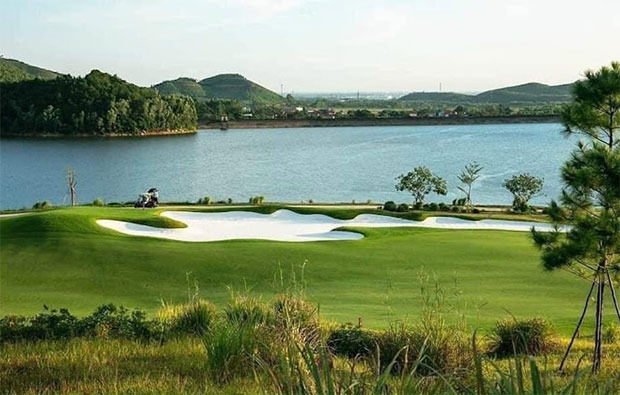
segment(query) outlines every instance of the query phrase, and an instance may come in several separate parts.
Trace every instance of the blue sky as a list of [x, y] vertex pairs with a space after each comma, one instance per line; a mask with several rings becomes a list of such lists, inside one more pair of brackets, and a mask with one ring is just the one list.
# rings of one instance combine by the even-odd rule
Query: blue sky
[[169, 1], [155, 0], [111, 1], [59, 0], [53, 1], [1, 0], [0, 5], [0, 53], [38, 66], [82, 76], [94, 67], [144, 86], [181, 76], [201, 78], [224, 72], [237, 72], [276, 91], [283, 83], [285, 92], [380, 91], [434, 91], [442, 83], [444, 91], [477, 91], [531, 81], [554, 84], [574, 81], [586, 68], [595, 68], [620, 58], [620, 0], [411, 0], [407, 1], [333, 0], [233, 0]]

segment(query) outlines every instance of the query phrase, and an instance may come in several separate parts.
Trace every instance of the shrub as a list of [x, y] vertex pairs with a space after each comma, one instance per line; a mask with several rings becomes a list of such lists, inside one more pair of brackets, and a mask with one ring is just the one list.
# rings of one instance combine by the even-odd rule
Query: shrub
[[237, 323], [241, 325], [256, 326], [268, 324], [273, 321], [273, 316], [271, 311], [268, 306], [255, 298], [245, 295], [233, 295], [231, 297], [231, 302], [224, 308], [225, 317], [229, 323]]
[[396, 211], [401, 212], [408, 212], [409, 210], [409, 205], [405, 203], [403, 203], [399, 205], [398, 206], [396, 210]]
[[163, 302], [162, 307], [158, 312], [158, 318], [167, 333], [174, 335], [185, 334], [196, 335], [201, 336], [205, 334], [213, 327], [217, 313], [216, 308], [211, 302], [197, 298], [193, 298], [186, 303], [174, 305]]
[[336, 329], [332, 330], [327, 339], [327, 345], [330, 351], [335, 355], [342, 356], [350, 358], [365, 357], [372, 355], [375, 351], [377, 342], [377, 338], [375, 333], [370, 331], [364, 330], [356, 326], [349, 324], [345, 324]]
[[419, 202], [416, 202], [413, 207], [413, 209], [417, 210], [421, 210], [423, 207], [423, 203]]
[[66, 309], [50, 310], [46, 307], [44, 312], [30, 318], [19, 316], [6, 316], [0, 320], [0, 342], [9, 341], [65, 340], [77, 337], [92, 337], [119, 338], [147, 340], [154, 337], [158, 334], [155, 323], [146, 319], [144, 311], [136, 310], [130, 312], [123, 307], [117, 307], [111, 303], [99, 307], [90, 315], [80, 319], [74, 316]]
[[51, 202], [46, 200], [47, 201], [40, 202], [36, 202], [33, 206], [32, 208], [34, 209], [41, 210], [48, 209], [52, 207], [52, 203]]
[[477, 208], [473, 208], [472, 211], [472, 213], [477, 214], [481, 213], [481, 210]]
[[198, 199], [197, 204], [200, 204], [209, 205], [213, 203], [213, 199], [211, 197], [207, 196]]
[[397, 210], [397, 205], [392, 201], [388, 201], [384, 203], [383, 208], [385, 211], [389, 211], [393, 212]]
[[431, 211], [437, 211], [439, 207], [435, 202], [429, 204], [428, 209]]
[[614, 325], [606, 325], [603, 331], [602, 338], [604, 343], [615, 343], [619, 341], [620, 339], [620, 330], [616, 324], [612, 324]]
[[208, 374], [212, 380], [220, 384], [228, 382], [237, 377], [248, 375], [254, 370], [252, 368], [259, 343], [259, 338], [256, 331], [250, 327], [227, 323], [221, 323], [214, 326], [212, 331], [207, 334], [203, 342], [206, 354], [206, 361], [205, 365]]
[[249, 198], [249, 203], [255, 205], [259, 205], [263, 203], [265, 198], [263, 197], [265, 196], [254, 196]]
[[130, 311], [122, 306], [118, 307], [113, 304], [101, 305], [90, 315], [82, 319], [80, 323], [81, 331], [87, 336], [106, 338], [149, 339], [156, 334], [154, 322], [146, 320], [145, 311], [137, 310]]
[[451, 211], [455, 213], [458, 213], [462, 210], [457, 206], [453, 206], [451, 209]]
[[93, 201], [92, 205], [95, 206], [99, 207], [104, 206], [104, 202], [103, 199], [99, 198], [97, 198]]
[[449, 211], [449, 207], [444, 203], [442, 202], [438, 204], [438, 209], [441, 211]]
[[473, 362], [469, 337], [467, 333], [459, 327], [447, 325], [443, 319], [438, 314], [426, 314], [419, 325], [409, 326], [401, 323], [393, 325], [378, 336], [378, 362], [382, 370], [394, 361], [391, 373], [399, 373], [413, 369], [420, 375], [453, 374], [464, 371], [471, 367]]
[[517, 320], [513, 318], [507, 318], [501, 320], [497, 323], [492, 335], [491, 346], [491, 352], [498, 356], [507, 356], [515, 354], [520, 354], [537, 355], [544, 354], [550, 351], [554, 348], [553, 338], [553, 332], [549, 323], [544, 318], [534, 318], [526, 320]]

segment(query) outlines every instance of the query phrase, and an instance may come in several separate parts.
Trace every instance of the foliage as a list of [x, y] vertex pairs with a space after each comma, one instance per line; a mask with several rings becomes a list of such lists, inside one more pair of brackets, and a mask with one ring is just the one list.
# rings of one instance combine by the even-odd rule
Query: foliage
[[104, 200], [100, 198], [96, 198], [93, 202], [92, 205], [97, 207], [101, 207], [105, 205]]
[[260, 205], [264, 203], [265, 197], [263, 196], [253, 196], [249, 198], [249, 203], [255, 205]]
[[52, 207], [52, 203], [51, 202], [46, 200], [47, 201], [37, 202], [35, 203], [32, 208], [36, 210], [42, 210], [47, 209]]
[[343, 356], [349, 358], [368, 357], [372, 355], [377, 348], [377, 344], [378, 338], [376, 333], [361, 328], [350, 324], [345, 324], [331, 331], [327, 339], [326, 344], [329, 348], [330, 352], [338, 356]]
[[569, 134], [580, 133], [590, 137], [594, 141], [614, 147], [620, 142], [616, 137], [617, 132], [620, 128], [620, 90], [620, 62], [612, 62], [609, 67], [603, 67], [597, 71], [589, 70], [585, 72], [585, 79], [575, 83], [573, 90], [573, 102], [564, 108], [562, 112], [562, 119], [565, 126], [565, 133]]
[[196, 125], [196, 111], [192, 99], [184, 96], [161, 96], [153, 89], [139, 87], [128, 83], [115, 76], [94, 70], [84, 77], [60, 76], [52, 80], [35, 80], [1, 84], [2, 94], [0, 98], [1, 118], [4, 134], [60, 134], [64, 135], [85, 134], [92, 135], [118, 133], [137, 134], [144, 131], [159, 131], [175, 129], [194, 129]]
[[213, 199], [211, 197], [207, 196], [198, 199], [197, 204], [200, 204], [209, 205], [213, 203]]
[[49, 310], [46, 306], [44, 312], [32, 317], [9, 315], [0, 319], [0, 343], [10, 341], [25, 341], [69, 339], [75, 337], [119, 338], [147, 340], [159, 335], [155, 324], [151, 321], [147, 320], [144, 312], [139, 310], [130, 311], [122, 307], [118, 307], [112, 304], [99, 306], [91, 315], [81, 318], [72, 315], [67, 309]]
[[408, 212], [409, 210], [409, 205], [405, 203], [400, 203], [402, 204], [399, 204], [396, 210], [398, 212]]
[[524, 172], [523, 174], [515, 175], [509, 179], [504, 180], [503, 187], [513, 194], [513, 208], [515, 211], [524, 212], [528, 210], [529, 206], [528, 204], [531, 199], [539, 194], [542, 190], [544, 182], [543, 179]]
[[383, 210], [387, 211], [391, 211], [393, 212], [397, 210], [397, 206], [395, 202], [393, 201], [386, 201], [383, 206]]
[[544, 318], [534, 318], [526, 320], [517, 320], [513, 318], [506, 318], [498, 321], [494, 329], [491, 338], [491, 353], [501, 357], [510, 356], [516, 354], [539, 355], [551, 352], [555, 349], [556, 344], [553, 339], [553, 331], [549, 323]]
[[[548, 234], [532, 231], [533, 239], [542, 252], [543, 265], [547, 270], [564, 269], [592, 282], [583, 312], [573, 336], [574, 340], [583, 321], [593, 289], [597, 289], [596, 295], [594, 349], [592, 371], [599, 371], [602, 361], [604, 294], [608, 285], [611, 289], [612, 300], [619, 320], [620, 314], [611, 273], [617, 275], [620, 262], [620, 151], [618, 144], [618, 130], [620, 126], [620, 63], [614, 61], [610, 67], [604, 67], [597, 71], [586, 71], [586, 80], [576, 83], [573, 94], [574, 100], [563, 113], [563, 121], [566, 127], [566, 133], [581, 133], [591, 138], [591, 144], [580, 142], [577, 149], [562, 168], [563, 189], [561, 197], [561, 206], [552, 200], [549, 213], [556, 225], [556, 231]], [[564, 222], [572, 225], [567, 234], [561, 234], [559, 227]], [[561, 371], [565, 359], [560, 364]], [[566, 354], [570, 351], [572, 340]]]
[[46, 80], [53, 79], [61, 75], [60, 74], [52, 71], [29, 65], [23, 62], [14, 59], [0, 58], [0, 83], [6, 83], [24, 81], [24, 80], [41, 79]]
[[466, 195], [465, 202], [461, 205], [472, 206], [471, 193], [473, 184], [479, 179], [480, 173], [484, 168], [476, 162], [471, 163], [467, 164], [462, 172], [458, 177], [460, 182], [466, 186], [464, 187], [459, 186], [458, 189], [462, 191]]
[[207, 333], [213, 326], [216, 319], [216, 307], [210, 302], [193, 296], [188, 302], [181, 304], [171, 304], [163, 302], [157, 317], [159, 321], [163, 326], [165, 332], [173, 335], [188, 334], [201, 336]]
[[402, 174], [396, 178], [397, 182], [396, 187], [396, 191], [408, 191], [414, 196], [414, 204], [421, 203], [424, 201], [425, 196], [432, 192], [441, 195], [447, 195], [447, 186], [444, 179], [434, 174], [425, 166], [418, 166], [412, 171], [406, 174]]

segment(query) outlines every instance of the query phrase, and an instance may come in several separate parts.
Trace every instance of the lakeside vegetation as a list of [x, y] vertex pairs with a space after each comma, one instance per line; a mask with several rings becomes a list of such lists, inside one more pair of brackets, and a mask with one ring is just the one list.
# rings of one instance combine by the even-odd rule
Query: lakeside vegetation
[[1, 84], [2, 94], [0, 98], [2, 135], [32, 135], [45, 134], [70, 136], [75, 135], [107, 135], [122, 134], [137, 135], [142, 133], [181, 130], [195, 130], [197, 121], [195, 107], [192, 98], [177, 95], [162, 96], [155, 90], [130, 84], [117, 77], [93, 69], [85, 78], [66, 76], [60, 76], [49, 80], [37, 79]]

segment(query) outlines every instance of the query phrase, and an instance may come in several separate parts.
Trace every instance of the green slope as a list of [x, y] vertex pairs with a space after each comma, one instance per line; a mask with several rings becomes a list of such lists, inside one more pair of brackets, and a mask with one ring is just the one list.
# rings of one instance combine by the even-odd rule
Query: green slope
[[[146, 223], [156, 226], [175, 226], [173, 222], [158, 216], [158, 211], [112, 208], [80, 207], [54, 210], [18, 217], [0, 218], [0, 289], [1, 313], [34, 313], [41, 310], [41, 306], [66, 307], [79, 314], [89, 313], [98, 305], [111, 302], [153, 311], [159, 307], [162, 299], [180, 301], [187, 298], [186, 272], [198, 281], [201, 295], [221, 304], [229, 299], [227, 284], [241, 290], [245, 285], [266, 297], [281, 289], [274, 285], [274, 276], [282, 269], [287, 273], [307, 261], [305, 276], [309, 297], [320, 304], [321, 311], [327, 318], [343, 322], [357, 322], [357, 317], [363, 317], [365, 325], [372, 327], [387, 325], [393, 318], [419, 317], [422, 305], [417, 277], [421, 270], [436, 273], [445, 291], [453, 296], [455, 278], [462, 293], [459, 304], [474, 327], [489, 328], [508, 311], [518, 317], [545, 315], [564, 333], [568, 333], [580, 311], [587, 284], [564, 272], [552, 273], [545, 272], [528, 233], [492, 231], [462, 231], [431, 229], [360, 229], [366, 236], [363, 240], [295, 243], [243, 240], [207, 243], [188, 243], [127, 236], [99, 227], [94, 221], [99, 218], [115, 219]], [[337, 216], [354, 215], [358, 212], [339, 210]]]
[[512, 104], [525, 103], [530, 104], [556, 102], [570, 102], [573, 83], [552, 86], [539, 83], [527, 83], [519, 85], [507, 87], [486, 91], [476, 95], [470, 95], [447, 92], [413, 92], [400, 98], [400, 100], [407, 101], [418, 101], [442, 103], [459, 104], [484, 103], [485, 104]]
[[537, 83], [529, 83], [525, 84], [492, 90], [481, 93], [476, 96], [476, 101], [481, 102], [496, 103], [505, 104], [523, 102], [567, 102], [571, 100], [571, 91], [573, 84], [565, 84], [553, 86]]
[[188, 78], [181, 78], [169, 81], [165, 81], [154, 86], [157, 89], [163, 94], [172, 94], [176, 93], [181, 94], [188, 95], [198, 100], [213, 99], [219, 99], [236, 100], [246, 102], [275, 103], [283, 101], [282, 97], [274, 92], [255, 83], [238, 74], [221, 74], [198, 81]]
[[30, 65], [14, 59], [0, 58], [0, 82], [16, 82], [26, 80], [31, 80], [37, 78], [47, 80], [54, 79], [62, 74], [56, 72]]

